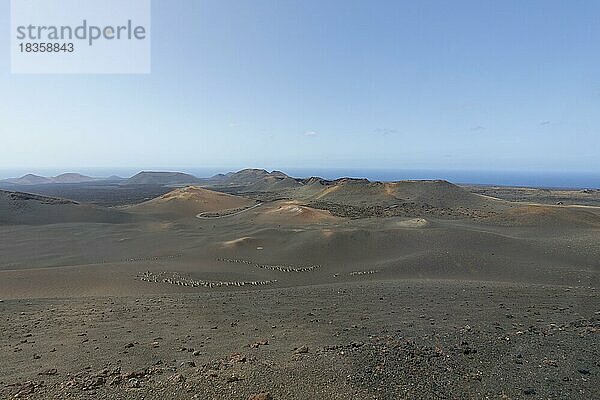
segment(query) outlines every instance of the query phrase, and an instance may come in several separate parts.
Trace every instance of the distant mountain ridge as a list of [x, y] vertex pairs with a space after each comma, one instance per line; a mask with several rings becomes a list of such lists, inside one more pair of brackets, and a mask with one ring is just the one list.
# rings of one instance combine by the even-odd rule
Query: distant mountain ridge
[[291, 177], [280, 171], [275, 170], [271, 172], [263, 169], [245, 169], [235, 172], [230, 172], [226, 174], [218, 174], [208, 179], [207, 183], [215, 186], [228, 187], [245, 187], [245, 191], [266, 191], [286, 189], [301, 186], [301, 179], [296, 179]]
[[143, 171], [121, 182], [123, 184], [137, 185], [142, 184], [169, 185], [182, 185], [197, 184], [202, 182], [202, 180], [192, 175], [184, 173], [178, 172], [148, 171]]
[[[246, 169], [238, 171], [215, 175], [210, 178], [200, 178], [182, 172], [143, 171], [125, 180], [115, 177], [98, 179], [75, 173], [68, 173], [49, 178], [32, 174], [0, 182], [13, 182], [13, 186], [5, 185], [11, 192], [0, 192], [0, 223], [46, 223], [92, 221], [124, 221], [127, 214], [138, 216], [142, 214], [181, 217], [190, 217], [202, 212], [242, 209], [253, 205], [257, 201], [268, 203], [286, 200], [266, 209], [264, 218], [270, 221], [282, 221], [302, 215], [302, 220], [323, 221], [332, 217], [365, 218], [376, 216], [388, 217], [395, 216], [457, 218], [475, 218], [493, 223], [526, 226], [540, 224], [551, 226], [569, 223], [579, 226], [600, 226], [597, 217], [582, 210], [545, 207], [521, 207], [516, 203], [474, 193], [444, 180], [406, 180], [390, 182], [372, 181], [360, 178], [342, 178], [331, 180], [318, 177], [293, 178], [280, 171], [269, 171], [262, 169]], [[79, 183], [77, 182], [100, 182], [75, 189], [87, 191], [86, 187], [98, 186], [112, 196], [112, 191], [131, 190], [149, 190], [141, 185], [152, 185], [153, 194], [157, 187], [172, 191], [155, 198], [146, 197], [144, 202], [124, 210], [113, 210], [82, 203], [78, 204], [55, 198], [68, 196], [45, 196], [33, 185]], [[37, 192], [42, 195], [15, 193], [15, 185], [32, 185], [17, 190]], [[132, 185], [128, 189], [117, 185]], [[312, 211], [318, 208], [326, 213]]]
[[[213, 190], [244, 195], [244, 193], [271, 193], [278, 197], [300, 200], [308, 203], [312, 202], [336, 204], [364, 207], [376, 206], [391, 207], [406, 203], [438, 208], [453, 208], [464, 207], [478, 209], [482, 207], [495, 208], [501, 204], [497, 201], [471, 193], [460, 187], [443, 180], [409, 180], [393, 182], [381, 182], [360, 178], [342, 178], [331, 180], [318, 177], [302, 178], [293, 178], [280, 171], [268, 171], [264, 169], [249, 168], [238, 171], [215, 175], [209, 178], [199, 178], [187, 173], [163, 171], [142, 171], [129, 178], [116, 181], [117, 177], [111, 177], [113, 182], [122, 185], [149, 185], [181, 187], [186, 186], [202, 186]], [[49, 178], [30, 174], [16, 179], [1, 181], [18, 185], [34, 185], [56, 183], [81, 183], [100, 180], [75, 173], [68, 173]], [[111, 179], [103, 178], [103, 182]]]
[[80, 183], [89, 182], [97, 180], [97, 179], [77, 173], [64, 173], [54, 177], [46, 177], [33, 174], [27, 174], [19, 178], [7, 179], [0, 181], [0, 183], [20, 185], [35, 185], [40, 184], [63, 183]]

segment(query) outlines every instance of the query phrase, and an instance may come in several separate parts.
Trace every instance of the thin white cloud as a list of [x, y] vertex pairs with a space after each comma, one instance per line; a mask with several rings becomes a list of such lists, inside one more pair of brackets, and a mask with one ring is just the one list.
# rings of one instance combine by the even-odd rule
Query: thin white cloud
[[313, 137], [320, 135], [317, 133], [319, 132], [313, 131], [308, 131], [304, 133], [304, 136]]
[[399, 133], [398, 130], [391, 128], [377, 128], [373, 133], [377, 135], [381, 135], [386, 136], [394, 135]]

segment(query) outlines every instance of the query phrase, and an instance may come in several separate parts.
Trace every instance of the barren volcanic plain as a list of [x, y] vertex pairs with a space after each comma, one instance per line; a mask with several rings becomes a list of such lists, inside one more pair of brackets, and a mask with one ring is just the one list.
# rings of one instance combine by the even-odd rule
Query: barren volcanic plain
[[0, 194], [0, 399], [522, 399], [600, 399], [600, 192], [461, 186], [444, 181], [371, 182], [363, 179], [292, 178], [278, 171], [245, 170], [203, 180], [185, 174], [143, 173], [128, 180], [67, 183], [28, 178], [28, 184], [6, 181]]

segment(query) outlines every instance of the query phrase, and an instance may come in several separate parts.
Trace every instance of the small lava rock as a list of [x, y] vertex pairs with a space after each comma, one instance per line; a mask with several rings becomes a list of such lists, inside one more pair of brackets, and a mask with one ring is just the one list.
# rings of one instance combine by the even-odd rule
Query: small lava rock
[[196, 367], [196, 366], [195, 362], [191, 361], [185, 361], [180, 364], [180, 368], [192, 368]]
[[38, 375], [41, 375], [52, 376], [57, 374], [57, 369], [53, 368], [38, 373]]
[[259, 348], [260, 346], [269, 345], [268, 340], [260, 340], [250, 344], [251, 349], [252, 348]]
[[525, 388], [527, 389], [523, 389], [525, 390], [523, 391], [525, 395], [534, 395], [536, 394], [536, 390], [533, 388]]
[[303, 345], [299, 347], [294, 349], [294, 354], [303, 354], [308, 353], [309, 349], [306, 345]]
[[185, 377], [181, 374], [175, 374], [170, 377], [169, 376], [169, 380], [173, 382], [180, 383], [185, 381]]
[[586, 368], [580, 368], [579, 367], [578, 372], [584, 375], [588, 375], [590, 374], [590, 370]]

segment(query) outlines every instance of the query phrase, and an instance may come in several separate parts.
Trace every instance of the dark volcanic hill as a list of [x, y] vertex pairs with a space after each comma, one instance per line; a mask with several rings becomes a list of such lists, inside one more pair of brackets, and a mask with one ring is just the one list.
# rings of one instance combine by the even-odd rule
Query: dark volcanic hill
[[500, 205], [500, 201], [471, 193], [460, 187], [444, 180], [429, 180], [386, 182], [372, 182], [366, 179], [355, 179], [345, 178], [329, 181], [318, 178], [311, 178], [302, 181], [303, 186], [294, 191], [294, 197], [299, 199], [356, 206], [392, 206], [406, 204], [420, 205], [438, 208], [472, 208], [476, 209], [487, 206]]
[[239, 171], [216, 175], [210, 178], [210, 183], [215, 186], [228, 187], [237, 187], [242, 192], [270, 192], [277, 191], [299, 187], [302, 185], [297, 179], [292, 178], [280, 171], [275, 171], [269, 172], [263, 169], [246, 169]]
[[27, 185], [32, 184], [42, 184], [51, 183], [53, 179], [46, 177], [40, 176], [32, 174], [28, 174], [19, 178], [7, 179], [1, 181], [2, 183]]
[[143, 171], [130, 178], [123, 181], [122, 184], [137, 185], [143, 184], [164, 185], [177, 185], [196, 184], [201, 182], [201, 180], [194, 176], [189, 174], [177, 172], [167, 172]]
[[213, 176], [210, 180], [221, 184], [233, 186], [236, 185], [241, 186], [254, 184], [263, 179], [271, 177], [286, 178], [290, 178], [282, 172], [278, 171], [269, 172], [264, 169], [244, 169], [236, 172], [230, 172], [226, 174], [220, 174]]
[[52, 183], [82, 183], [96, 180], [94, 178], [77, 173], [65, 173], [52, 178]]
[[421, 216], [486, 217], [511, 207], [509, 202], [472, 193], [465, 189], [444, 180], [412, 180], [389, 182], [369, 181], [368, 179], [344, 178], [329, 180], [318, 177], [306, 178], [292, 178], [279, 171], [268, 172], [262, 169], [247, 169], [238, 172], [215, 176], [206, 182], [215, 189], [234, 194], [244, 195], [263, 200], [286, 199], [298, 201], [306, 205], [331, 211], [335, 215], [355, 218], [379, 216]]
[[0, 190], [0, 225], [40, 225], [62, 223], [90, 222], [95, 223], [115, 223], [127, 222], [132, 219], [128, 214], [112, 209], [108, 209], [86, 204], [82, 204], [69, 200], [18, 192], [12, 192]]
[[236, 193], [261, 192], [269, 192], [276, 193], [284, 197], [304, 201], [314, 201], [359, 206], [390, 206], [405, 203], [424, 204], [432, 207], [445, 208], [463, 207], [477, 208], [490, 203], [498, 203], [495, 199], [471, 193], [463, 188], [443, 180], [412, 180], [392, 182], [372, 182], [367, 179], [345, 178], [330, 180], [317, 177], [302, 179], [292, 178], [281, 172], [277, 171], [269, 172], [262, 169], [246, 169], [235, 173], [215, 176], [209, 180], [215, 188], [233, 188]]
[[106, 181], [123, 181], [127, 178], [123, 178], [119, 176], [115, 175], [112, 175], [104, 179]]

